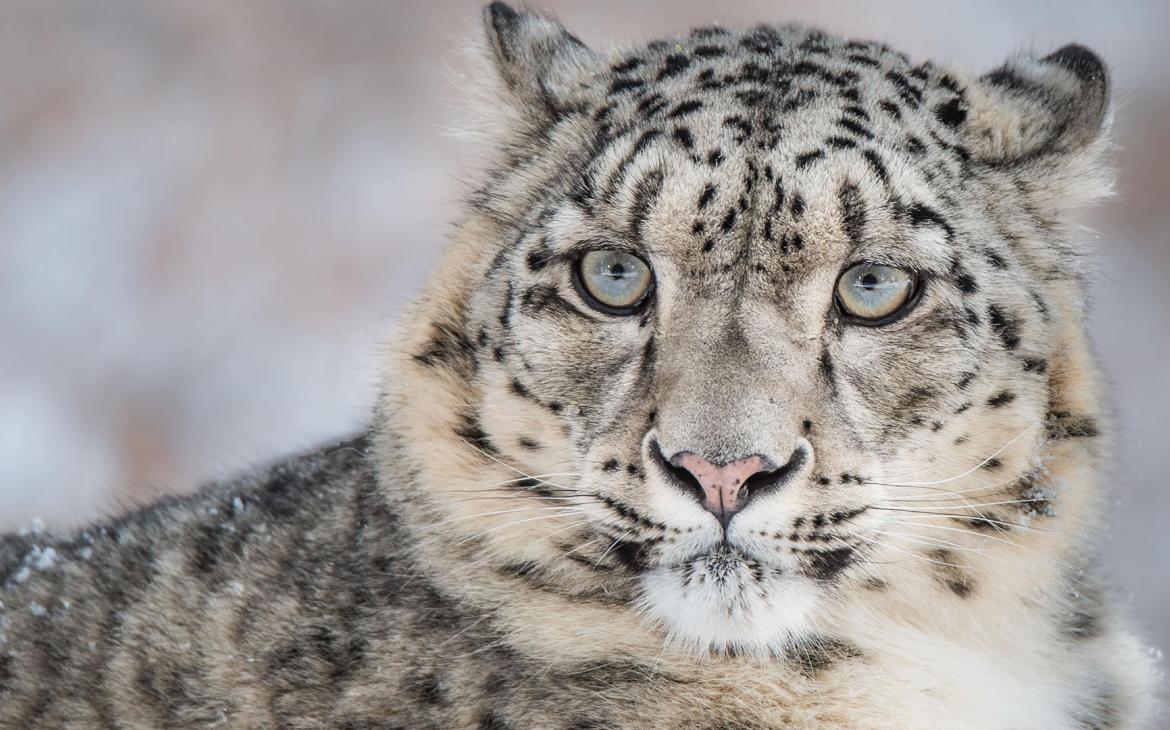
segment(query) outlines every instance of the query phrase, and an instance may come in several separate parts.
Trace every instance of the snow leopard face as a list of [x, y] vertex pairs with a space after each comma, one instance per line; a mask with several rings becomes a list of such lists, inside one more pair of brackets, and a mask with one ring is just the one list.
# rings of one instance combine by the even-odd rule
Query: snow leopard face
[[888, 590], [898, 570], [915, 570], [948, 601], [964, 601], [981, 590], [978, 553], [960, 552], [952, 534], [1010, 541], [1055, 516], [1043, 455], [1051, 442], [1097, 436], [1093, 406], [1065, 394], [1084, 366], [1069, 343], [1080, 337], [1080, 278], [1075, 254], [1064, 242], [1065, 216], [1107, 187], [1100, 156], [1107, 104], [1106, 71], [1091, 51], [1071, 45], [1041, 59], [1018, 59], [980, 77], [913, 61], [881, 44], [847, 40], [802, 27], [710, 28], [609, 55], [594, 53], [556, 22], [494, 4], [486, 12], [488, 52], [497, 75], [493, 138], [503, 157], [473, 200], [465, 255], [448, 275], [460, 296], [435, 312], [410, 366], [460, 393], [442, 435], [500, 499], [449, 508], [477, 528], [466, 535], [529, 583], [592, 595], [617, 595], [676, 640], [705, 650], [774, 651], [817, 630], [817, 614], [849, 593]]

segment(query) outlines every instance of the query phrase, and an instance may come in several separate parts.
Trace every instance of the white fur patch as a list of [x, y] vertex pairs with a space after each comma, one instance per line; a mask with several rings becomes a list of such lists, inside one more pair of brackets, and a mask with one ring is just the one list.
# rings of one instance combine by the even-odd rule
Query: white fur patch
[[797, 577], [766, 574], [759, 580], [743, 558], [713, 554], [694, 559], [693, 571], [678, 567], [653, 569], [641, 578], [643, 592], [638, 607], [645, 616], [665, 631], [670, 642], [696, 652], [733, 650], [738, 653], [765, 656], [782, 654], [785, 648], [810, 632], [817, 591], [808, 580]]

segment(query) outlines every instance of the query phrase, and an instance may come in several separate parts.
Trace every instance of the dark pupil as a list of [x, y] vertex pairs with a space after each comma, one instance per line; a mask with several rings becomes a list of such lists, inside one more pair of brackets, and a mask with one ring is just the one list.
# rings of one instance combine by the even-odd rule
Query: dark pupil
[[861, 283], [864, 288], [871, 291], [878, 283], [878, 278], [872, 273], [867, 273], [861, 277]]
[[625, 267], [620, 263], [613, 263], [610, 267], [608, 274], [615, 280], [624, 278], [626, 271]]

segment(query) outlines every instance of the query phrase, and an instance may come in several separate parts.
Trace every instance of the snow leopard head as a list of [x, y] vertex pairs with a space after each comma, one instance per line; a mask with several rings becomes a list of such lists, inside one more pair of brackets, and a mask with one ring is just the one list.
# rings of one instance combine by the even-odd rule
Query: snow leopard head
[[525, 587], [626, 605], [674, 640], [705, 650], [772, 651], [817, 630], [818, 615], [854, 592], [938, 591], [942, 601], [965, 601], [985, 590], [978, 548], [1009, 551], [1060, 516], [1050, 455], [1057, 449], [1092, 450], [1100, 426], [1081, 319], [1082, 273], [1069, 234], [1069, 214], [1109, 190], [1107, 70], [1091, 51], [1073, 44], [1041, 58], [1019, 57], [981, 76], [913, 60], [881, 43], [843, 39], [803, 26], [713, 27], [607, 54], [593, 51], [557, 22], [495, 3], [485, 11], [487, 80], [474, 90], [485, 99], [478, 124], [498, 154], [407, 337], [393, 395], [403, 412], [395, 421], [419, 476], [427, 517], [453, 552]]

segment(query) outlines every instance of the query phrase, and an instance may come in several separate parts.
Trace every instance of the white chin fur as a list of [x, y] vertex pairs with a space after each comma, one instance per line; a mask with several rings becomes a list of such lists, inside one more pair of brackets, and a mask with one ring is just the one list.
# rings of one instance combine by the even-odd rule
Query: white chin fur
[[782, 655], [786, 648], [811, 633], [813, 612], [817, 597], [815, 588], [810, 581], [794, 577], [766, 575], [762, 582], [757, 580], [748, 566], [740, 560], [730, 564], [724, 558], [710, 557], [699, 558], [687, 584], [687, 571], [682, 568], [660, 568], [649, 571], [641, 577], [642, 593], [638, 606], [645, 616], [665, 631], [670, 642], [700, 653], [733, 651], [739, 654]]

